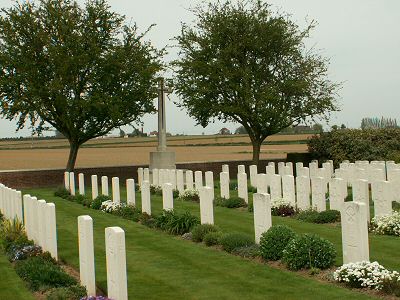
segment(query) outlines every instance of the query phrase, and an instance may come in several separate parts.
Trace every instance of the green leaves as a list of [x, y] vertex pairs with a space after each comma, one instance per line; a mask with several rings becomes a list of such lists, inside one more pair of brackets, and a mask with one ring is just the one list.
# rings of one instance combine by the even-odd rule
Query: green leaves
[[254, 145], [260, 144], [268, 136], [276, 133], [289, 126], [319, 115], [327, 117], [329, 112], [338, 109], [335, 103], [336, 92], [339, 86], [327, 79], [327, 60], [310, 50], [305, 49], [304, 40], [315, 25], [312, 21], [303, 31], [286, 15], [272, 12], [268, 5], [260, 1], [240, 1], [236, 4], [229, 0], [197, 7], [194, 11], [196, 22], [191, 26], [183, 24], [180, 36], [176, 38], [180, 48], [179, 59], [173, 63], [176, 71], [175, 89], [182, 99], [177, 104], [182, 107], [204, 127], [214, 119], [238, 122], [246, 129]]
[[25, 2], [3, 10], [0, 19], [0, 111], [7, 119], [18, 118], [18, 128], [24, 127], [26, 121], [30, 120], [36, 131], [41, 132], [45, 123], [50, 124], [69, 139], [71, 144], [79, 146], [90, 139], [107, 134], [111, 130], [126, 124], [139, 121], [144, 114], [154, 112], [153, 99], [157, 97], [156, 82], [158, 73], [162, 67], [161, 58], [164, 50], [158, 51], [148, 42], [144, 41], [144, 34], [139, 34], [136, 25], [130, 26], [124, 24], [124, 17], [112, 12], [105, 0], [89, 0], [82, 9], [75, 1], [65, 0], [43, 0], [36, 4]]

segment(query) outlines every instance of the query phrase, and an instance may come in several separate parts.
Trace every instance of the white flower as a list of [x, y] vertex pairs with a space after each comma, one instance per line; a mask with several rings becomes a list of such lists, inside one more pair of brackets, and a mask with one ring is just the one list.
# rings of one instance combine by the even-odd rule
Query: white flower
[[377, 262], [373, 262], [361, 261], [363, 262], [352, 263], [346, 264], [338, 268], [333, 274], [334, 280], [340, 282], [344, 282], [353, 286], [372, 288], [377, 290], [381, 289], [384, 280], [400, 280], [399, 272], [395, 271], [390, 271], [386, 269]]
[[385, 235], [383, 234], [391, 235], [400, 236], [400, 212], [393, 212], [393, 214], [389, 216], [385, 216], [377, 217], [373, 218], [371, 222], [371, 231], [377, 234], [380, 234]]

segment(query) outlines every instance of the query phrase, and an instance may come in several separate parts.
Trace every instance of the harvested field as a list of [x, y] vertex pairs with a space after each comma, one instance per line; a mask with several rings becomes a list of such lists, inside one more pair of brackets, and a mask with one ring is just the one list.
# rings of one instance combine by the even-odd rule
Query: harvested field
[[[92, 167], [145, 164], [149, 164], [149, 153], [155, 150], [156, 138], [109, 138], [90, 141], [78, 152], [77, 167]], [[252, 158], [252, 149], [248, 137], [244, 136], [198, 136], [196, 137], [171, 137], [168, 141], [169, 148], [176, 152], [177, 162], [211, 161], [226, 160], [243, 160]], [[0, 142], [0, 170], [32, 169], [61, 168], [65, 167], [69, 152], [67, 140], [43, 140], [31, 142], [27, 141], [20, 141]], [[311, 135], [277, 135], [269, 138], [266, 144], [262, 146], [261, 159], [286, 158], [286, 153], [299, 152], [307, 152], [307, 145], [303, 142]]]

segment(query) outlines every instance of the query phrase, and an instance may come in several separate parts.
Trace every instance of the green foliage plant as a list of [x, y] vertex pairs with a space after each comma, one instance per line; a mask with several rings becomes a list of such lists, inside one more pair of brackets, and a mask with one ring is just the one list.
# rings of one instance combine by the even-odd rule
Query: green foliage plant
[[285, 225], [274, 225], [262, 234], [260, 241], [260, 252], [262, 257], [266, 260], [271, 260], [275, 261], [282, 258], [283, 252], [287, 245], [296, 235], [294, 231], [289, 227]]
[[314, 234], [304, 234], [295, 237], [290, 241], [283, 252], [282, 261], [287, 265], [288, 269], [293, 270], [308, 269], [312, 268], [327, 269], [333, 265], [336, 257], [336, 250], [331, 242]]

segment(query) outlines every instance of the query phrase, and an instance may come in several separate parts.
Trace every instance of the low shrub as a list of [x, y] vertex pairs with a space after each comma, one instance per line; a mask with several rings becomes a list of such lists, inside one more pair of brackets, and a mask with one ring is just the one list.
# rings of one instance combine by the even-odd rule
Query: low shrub
[[79, 195], [75, 195], [72, 200], [73, 201], [79, 203], [77, 204], [82, 204], [86, 201], [86, 197], [83, 195], [77, 194]]
[[239, 233], [227, 233], [222, 236], [220, 240], [220, 243], [225, 251], [230, 252], [237, 248], [249, 246], [253, 245], [254, 243], [251, 237], [245, 234]]
[[182, 214], [176, 213], [173, 211], [164, 211], [159, 215], [155, 219], [155, 225], [156, 227], [166, 231], [171, 234], [180, 235], [185, 233], [190, 232], [193, 227], [200, 223], [199, 219], [188, 212]]
[[152, 228], [156, 227], [156, 223], [154, 218], [146, 213], [142, 213], [139, 217], [139, 223], [150, 228]]
[[70, 192], [66, 189], [65, 188], [64, 186], [60, 186], [62, 187], [58, 187], [54, 193], [54, 196], [59, 197], [65, 199], [69, 197], [70, 196]]
[[140, 215], [141, 215], [141, 211], [134, 206], [132, 205], [127, 205], [123, 204], [125, 205], [120, 205], [113, 210], [112, 213], [113, 214], [122, 217], [122, 218], [132, 220], [136, 222], [139, 221]]
[[238, 190], [238, 187], [237, 182], [230, 182], [229, 185], [230, 190]]
[[287, 245], [297, 234], [289, 227], [285, 225], [274, 225], [267, 231], [262, 234], [260, 241], [260, 249], [261, 255], [264, 259], [269, 260], [274, 260], [272, 261], [278, 260], [282, 258], [283, 252]]
[[240, 256], [246, 258], [254, 258], [260, 256], [260, 248], [258, 245], [254, 244], [252, 245], [243, 247], [235, 248], [232, 252], [232, 254]]
[[249, 213], [250, 211], [251, 213], [255, 211], [254, 210], [253, 202], [249, 202], [247, 208]]
[[19, 249], [27, 245], [31, 245], [33, 242], [29, 241], [26, 235], [24, 226], [17, 218], [12, 220], [3, 220], [0, 230], [0, 235], [4, 250], [8, 253], [12, 247]]
[[73, 278], [64, 272], [62, 270], [59, 266], [52, 263], [48, 261], [41, 257], [31, 257], [25, 260], [18, 261], [15, 266], [16, 273], [24, 280], [28, 283], [31, 289], [35, 291], [41, 290], [45, 290], [49, 288], [56, 287], [66, 287], [76, 285], [77, 281]]
[[377, 160], [381, 161], [390, 160], [399, 161], [400, 137], [400, 128], [385, 128], [383, 129], [354, 129], [334, 130], [315, 136], [308, 141], [308, 145], [309, 151], [314, 158], [322, 161], [331, 159], [338, 163], [344, 160], [356, 161], [359, 160], [366, 160], [370, 161]]
[[399, 212], [400, 212], [400, 203], [400, 199], [398, 199], [399, 201], [396, 201], [392, 202], [392, 206], [394, 211]]
[[384, 289], [386, 293], [392, 294], [397, 292], [396, 291], [400, 284], [400, 276], [398, 272], [394, 271], [390, 271], [386, 269], [377, 262], [370, 262], [365, 261], [359, 262], [346, 264], [340, 267], [334, 272], [333, 276], [335, 281], [339, 282], [344, 283], [348, 286], [354, 288], [368, 288], [378, 290]]
[[211, 232], [218, 232], [220, 231], [218, 227], [214, 225], [208, 224], [203, 224], [195, 226], [191, 231], [192, 233], [192, 240], [195, 242], [202, 242], [206, 234], [210, 233]]
[[400, 212], [393, 212], [393, 214], [389, 216], [374, 217], [371, 221], [370, 226], [370, 230], [374, 233], [382, 235], [389, 235], [400, 236]]
[[167, 224], [167, 232], [171, 234], [178, 235], [182, 235], [182, 234], [190, 232], [192, 228], [199, 224], [200, 220], [195, 216], [190, 213], [190, 212], [187, 211], [182, 214], [174, 214], [174, 217], [170, 219], [170, 220]]
[[87, 293], [86, 288], [79, 285], [72, 285], [74, 286], [66, 287], [54, 288], [49, 290], [46, 294], [47, 294], [47, 300], [73, 300], [85, 298]]
[[182, 200], [183, 201], [189, 201], [198, 202], [200, 201], [199, 194], [197, 190], [186, 190], [181, 194], [180, 194], [178, 199]]
[[12, 246], [7, 252], [8, 257], [11, 262], [19, 260], [23, 260], [29, 258], [27, 257], [41, 256], [42, 254], [42, 250], [41, 246], [33, 245], [33, 241], [31, 245], [17, 246]]
[[334, 223], [340, 221], [340, 212], [336, 210], [327, 210], [325, 211], [319, 212], [317, 219], [316, 218], [315, 223], [323, 224], [324, 223]]
[[319, 213], [317, 210], [312, 209], [308, 209], [308, 210], [301, 211], [296, 215], [296, 219], [302, 221], [312, 223], [316, 223]]
[[283, 252], [282, 260], [290, 270], [298, 270], [304, 268], [312, 268], [325, 269], [331, 267], [334, 263], [336, 255], [336, 250], [331, 242], [314, 234], [304, 234], [295, 237], [289, 242]]
[[165, 210], [159, 215], [158, 215], [154, 218], [155, 222], [155, 227], [156, 227], [163, 230], [167, 230], [168, 223], [171, 222], [169, 221], [175, 217], [174, 212], [175, 211], [165, 211]]
[[180, 192], [179, 194], [179, 190], [175, 189], [173, 191], [173, 197], [174, 199], [179, 198]]
[[271, 202], [271, 214], [274, 216], [279, 216], [286, 217], [294, 215], [296, 211], [295, 210], [294, 206], [290, 203], [286, 201], [283, 199], [277, 199], [272, 201]]
[[93, 200], [89, 198], [85, 197], [81, 204], [86, 207], [89, 207], [90, 208], [92, 204]]
[[216, 231], [217, 232], [212, 231], [205, 234], [203, 238], [203, 242], [204, 242], [206, 246], [211, 246], [218, 245], [220, 244], [220, 240], [222, 236], [222, 232]]
[[91, 204], [91, 208], [93, 209], [100, 210], [103, 202], [109, 201], [112, 199], [108, 196], [104, 195], [100, 195], [94, 199]]
[[257, 187], [256, 187], [249, 185], [248, 188], [248, 192], [251, 193], [257, 193]]
[[236, 197], [232, 197], [227, 199], [226, 198], [216, 197], [214, 201], [215, 205], [218, 206], [230, 208], [234, 208], [245, 207], [247, 206], [247, 204], [243, 198]]
[[154, 195], [162, 196], [162, 188], [160, 186], [154, 185], [150, 185], [150, 192], [153, 196]]
[[308, 210], [303, 211], [299, 212], [296, 216], [296, 219], [306, 222], [313, 223], [317, 223], [321, 224], [326, 223], [332, 223], [336, 222], [340, 220], [340, 212], [336, 210], [328, 210], [320, 212], [310, 209]]

